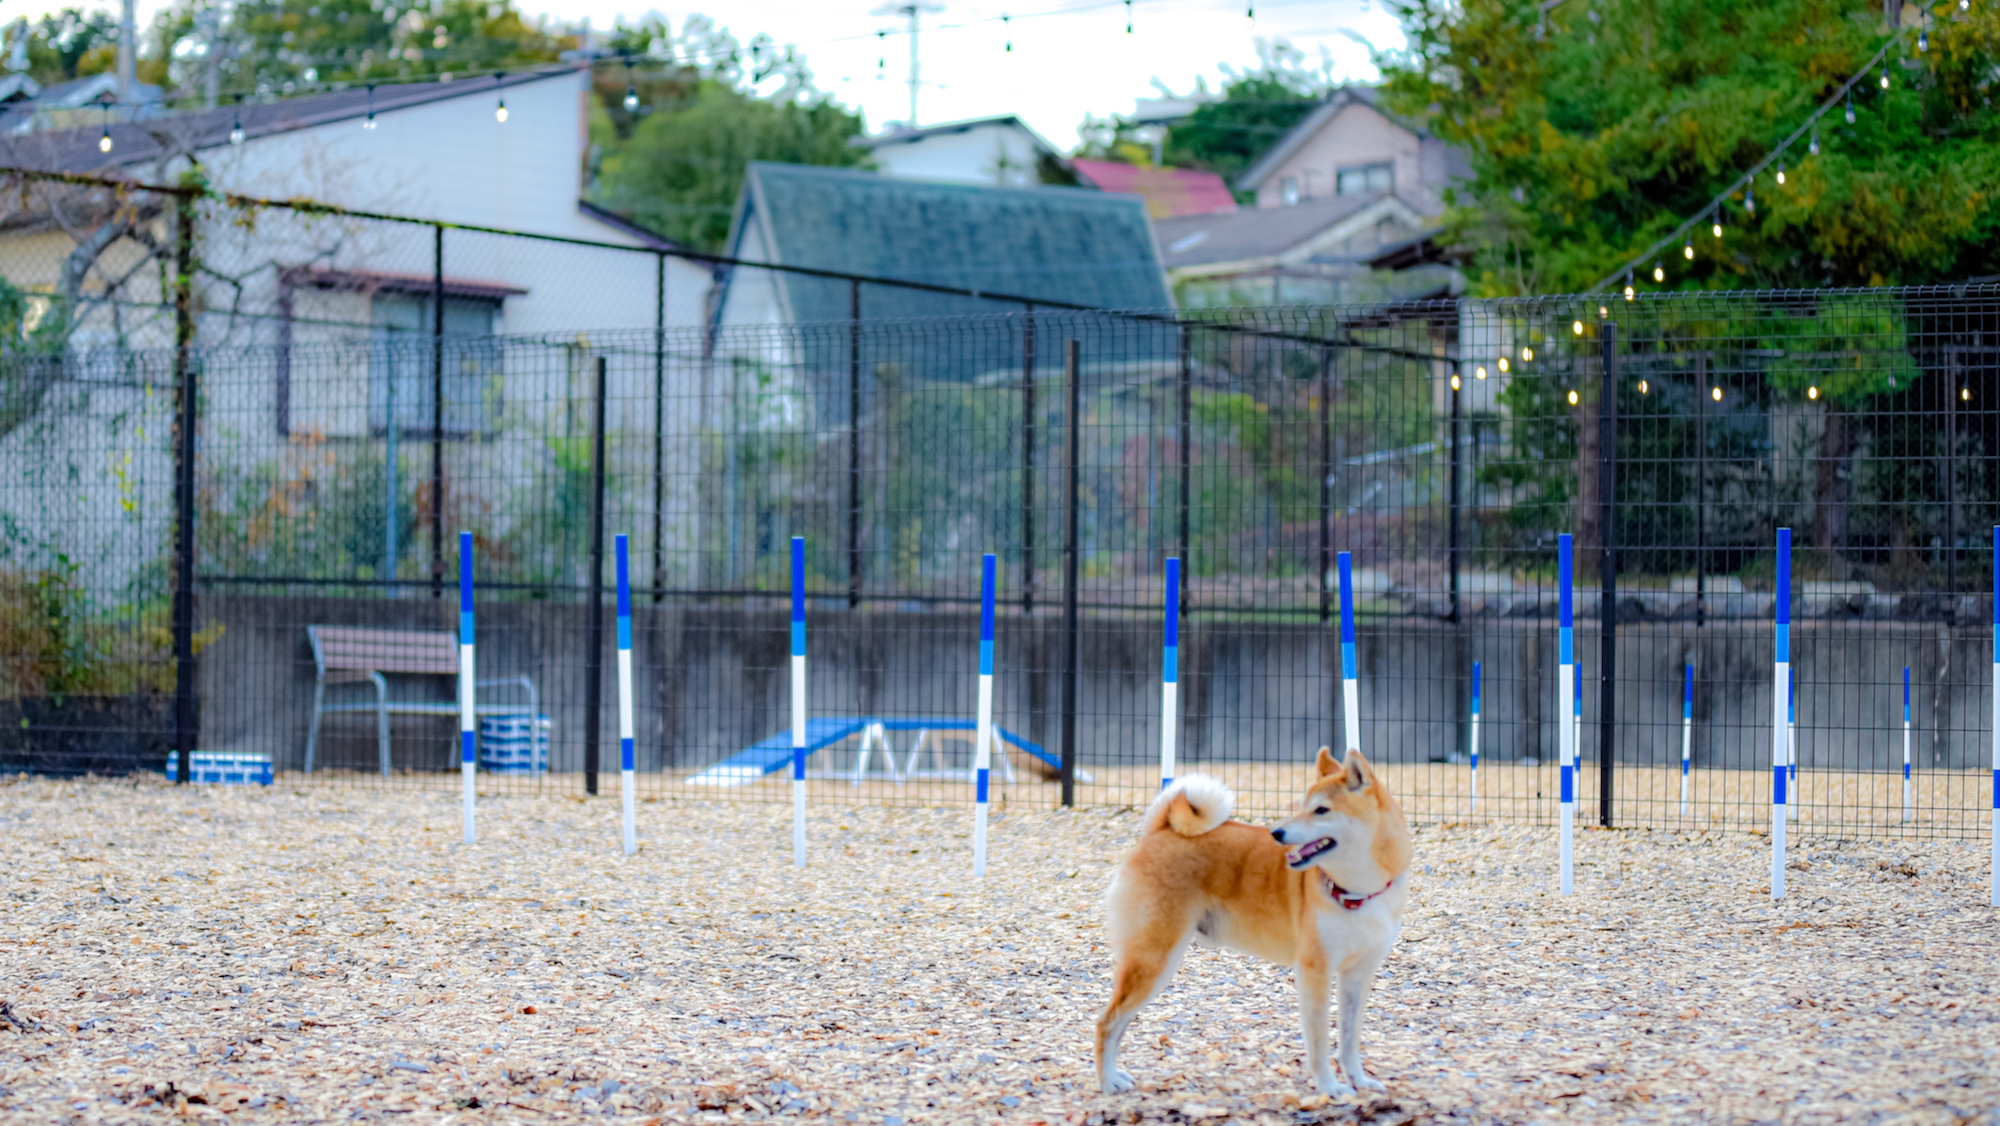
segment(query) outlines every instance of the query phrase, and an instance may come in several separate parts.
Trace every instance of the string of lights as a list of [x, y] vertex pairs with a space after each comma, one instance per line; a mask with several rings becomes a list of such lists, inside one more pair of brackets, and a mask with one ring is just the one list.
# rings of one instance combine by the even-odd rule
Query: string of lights
[[[1586, 292], [1597, 293], [1623, 279], [1626, 300], [1635, 298], [1634, 271], [1651, 261], [1653, 281], [1663, 284], [1666, 272], [1662, 257], [1674, 243], [1681, 242], [1685, 260], [1696, 258], [1692, 230], [1708, 221], [1714, 238], [1721, 239], [1724, 233], [1724, 206], [1741, 190], [1746, 214], [1755, 214], [1754, 186], [1757, 176], [1775, 164], [1777, 184], [1786, 184], [1785, 154], [1809, 135], [1808, 154], [1815, 157], [1821, 151], [1817, 127], [1821, 118], [1838, 106], [1844, 106], [1845, 123], [1852, 125], [1857, 120], [1852, 97], [1853, 88], [1879, 70], [1879, 87], [1886, 92], [1891, 84], [1886, 58], [1908, 35], [1912, 28], [1902, 27], [1889, 37], [1867, 62], [1837, 88], [1788, 136], [1711, 199], [1706, 206], [1643, 251], [1590, 287]], [[1929, 50], [1927, 28], [1920, 25], [1917, 43], [1919, 53]], [[1959, 0], [1960, 11], [1969, 10], [1971, 0]]]

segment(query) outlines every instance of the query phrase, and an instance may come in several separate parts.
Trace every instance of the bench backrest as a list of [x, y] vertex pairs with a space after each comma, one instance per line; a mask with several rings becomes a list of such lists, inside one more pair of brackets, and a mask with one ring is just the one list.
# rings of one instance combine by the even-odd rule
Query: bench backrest
[[455, 675], [459, 670], [458, 639], [450, 632], [422, 632], [327, 626], [308, 626], [316, 657], [324, 670], [438, 674]]

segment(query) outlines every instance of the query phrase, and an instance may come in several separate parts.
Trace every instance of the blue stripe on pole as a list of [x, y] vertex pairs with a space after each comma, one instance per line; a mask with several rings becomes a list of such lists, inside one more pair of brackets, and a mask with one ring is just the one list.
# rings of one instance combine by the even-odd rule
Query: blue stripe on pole
[[1471, 700], [1473, 713], [1477, 714], [1479, 710], [1480, 692], [1481, 662], [1475, 661], [1472, 669]]
[[[1779, 528], [1776, 533], [1777, 537], [1775, 620], [1779, 626], [1789, 625], [1789, 605], [1791, 586], [1791, 528]], [[1780, 656], [1777, 660], [1784, 661], [1786, 657]]]
[[976, 788], [976, 803], [988, 803], [989, 794], [990, 769], [982, 768], [977, 771]]
[[1905, 723], [1910, 722], [1911, 714], [1911, 690], [1910, 669], [1906, 666], [1903, 670], [1903, 719]]
[[[1573, 709], [1576, 716], [1581, 716], [1581, 702], [1583, 681], [1580, 664], [1572, 665], [1574, 674]], [[1580, 744], [1576, 750], [1580, 756]]]
[[1796, 717], [1796, 670], [1788, 667], [1788, 720], [1795, 721]]
[[469, 611], [462, 611], [460, 615], [460, 631], [459, 644], [464, 645], [471, 645], [475, 643], [475, 635], [474, 614]]
[[805, 642], [805, 622], [795, 619], [791, 624], [791, 656], [802, 657], [806, 655]]
[[461, 731], [461, 745], [462, 763], [471, 764], [476, 761], [476, 731]]
[[1338, 556], [1338, 578], [1341, 609], [1341, 638], [1344, 647], [1351, 647], [1356, 639], [1355, 627], [1351, 553], [1342, 551]]
[[1574, 803], [1573, 767], [1566, 764], [1561, 767], [1560, 776], [1560, 802], [1564, 804]]
[[989, 639], [982, 639], [979, 645], [979, 675], [984, 677], [993, 675], [994, 653], [994, 642]]
[[[793, 537], [791, 544], [791, 594], [792, 622], [803, 623], [805, 619], [804, 609], [805, 599], [805, 541], [803, 537]], [[801, 635], [801, 631], [795, 628], [795, 637]], [[794, 653], [801, 653], [802, 649], [795, 647]]]
[[1354, 680], [1358, 677], [1356, 645], [1351, 642], [1343, 642], [1341, 647], [1342, 673], [1344, 680]]
[[615, 536], [614, 547], [616, 579], [617, 613], [622, 618], [629, 618], [631, 611], [630, 596], [628, 538], [622, 533]]
[[[995, 614], [996, 568], [997, 563], [995, 554], [987, 553], [982, 558], [980, 640], [989, 647], [995, 636], [994, 622]], [[990, 673], [990, 661], [982, 655], [982, 673]]]
[[2000, 768], [1993, 771], [1994, 779], [1994, 792], [1993, 808], [2000, 809]]
[[1168, 645], [1163, 649], [1162, 681], [1169, 684], [1177, 682], [1178, 648], [1173, 645]]
[[1904, 780], [1907, 781], [1911, 779], [1911, 763], [1905, 762], [1902, 767]]
[[473, 608], [473, 571], [474, 549], [472, 532], [462, 531], [459, 536], [460, 570], [459, 580], [461, 607], [461, 613], [469, 613]]
[[[1573, 540], [1570, 534], [1561, 534], [1558, 538], [1559, 626], [1566, 631], [1573, 626]], [[1563, 663], [1569, 663], [1566, 657]]]
[[617, 645], [619, 650], [629, 652], [632, 648], [632, 622], [630, 616], [622, 613], [617, 620]]
[[1561, 626], [1559, 630], [1559, 665], [1569, 665], [1575, 663], [1573, 629], [1568, 626]]
[[792, 776], [795, 781], [803, 781], [805, 777], [805, 762], [806, 754], [804, 748], [793, 748], [793, 771]]
[[1688, 759], [1684, 758], [1681, 764], [1684, 777], [1688, 775], [1690, 763]]
[[1164, 609], [1165, 613], [1164, 644], [1170, 648], [1176, 647], [1178, 643], [1179, 618], [1178, 609], [1178, 592], [1180, 584], [1180, 559], [1170, 556], [1165, 561]]
[[1780, 763], [1774, 766], [1773, 783], [1773, 805], [1786, 805], [1787, 798], [1786, 791], [1786, 770], [1784, 764]]
[[1789, 625], [1780, 621], [1775, 627], [1775, 658], [1777, 662], [1789, 664], [1790, 659], [1789, 648]]
[[1691, 664], [1684, 666], [1683, 718], [1691, 717], [1692, 707], [1693, 673], [1693, 668]]
[[630, 738], [621, 738], [621, 771], [635, 771], [635, 757], [634, 740]]

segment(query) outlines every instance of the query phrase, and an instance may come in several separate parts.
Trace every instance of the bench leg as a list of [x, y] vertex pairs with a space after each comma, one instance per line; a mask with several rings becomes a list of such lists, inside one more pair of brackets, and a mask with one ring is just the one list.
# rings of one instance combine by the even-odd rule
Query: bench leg
[[309, 775], [313, 773], [315, 765], [316, 741], [321, 719], [321, 711], [323, 703], [324, 681], [316, 679], [314, 695], [313, 709], [309, 725], [308, 739], [305, 750], [304, 771]]
[[376, 688], [378, 700], [378, 744], [379, 764], [381, 776], [386, 779], [391, 776], [391, 765], [389, 723], [386, 697], [387, 689], [386, 678], [378, 672], [370, 672], [370, 677]]

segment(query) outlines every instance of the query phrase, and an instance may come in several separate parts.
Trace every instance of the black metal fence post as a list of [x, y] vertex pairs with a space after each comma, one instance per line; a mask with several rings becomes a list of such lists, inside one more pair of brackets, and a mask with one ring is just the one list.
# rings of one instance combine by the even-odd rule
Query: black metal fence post
[[1617, 506], [1616, 499], [1618, 424], [1617, 389], [1617, 324], [1608, 322], [1601, 327], [1602, 381], [1599, 408], [1600, 585], [1600, 735], [1599, 739], [1600, 825], [1609, 828], [1613, 823], [1615, 737], [1617, 596], [1616, 583]]
[[1079, 611], [1078, 577], [1081, 431], [1080, 342], [1072, 338], [1066, 343], [1065, 372], [1067, 403], [1064, 422], [1065, 436], [1063, 645], [1064, 649], [1064, 683], [1061, 719], [1061, 755], [1062, 803], [1066, 808], [1075, 804], [1076, 730], [1080, 674]]
[[606, 469], [606, 357], [599, 356], [595, 365], [591, 467], [592, 491], [590, 514], [590, 570], [588, 585], [584, 765], [586, 792], [592, 795], [598, 794], [603, 660], [603, 618], [602, 614]]
[[1320, 349], [1318, 422], [1320, 453], [1318, 499], [1318, 616], [1322, 623], [1330, 621], [1332, 605], [1332, 591], [1329, 579], [1332, 569], [1331, 518], [1332, 440], [1330, 408], [1332, 350], [1323, 344]]
[[850, 419], [848, 453], [848, 603], [850, 608], [859, 607], [862, 578], [861, 514], [862, 508], [861, 481], [861, 284], [858, 279], [850, 282], [850, 348], [849, 379]]
[[1036, 329], [1033, 305], [1025, 305], [1023, 318], [1022, 495], [1022, 608], [1024, 614], [1032, 614], [1036, 571], [1035, 564], [1035, 496], [1034, 483], [1036, 416]]
[[194, 606], [197, 389], [192, 352], [194, 329], [191, 300], [195, 211], [191, 194], [175, 196], [176, 238], [174, 293], [175, 317], [175, 385], [174, 466], [175, 480], [174, 569], [170, 627], [175, 665], [174, 716], [177, 784], [189, 782], [192, 757], [198, 743], [197, 674], [193, 651]]
[[667, 312], [667, 283], [666, 254], [656, 254], [656, 309], [655, 313], [653, 397], [654, 401], [653, 504], [652, 552], [653, 558], [653, 600], [655, 604], [662, 602], [665, 596], [664, 539], [664, 433], [666, 424], [664, 362], [665, 335]]
[[432, 288], [433, 326], [431, 377], [432, 394], [430, 528], [432, 596], [442, 600], [444, 579], [443, 542], [444, 469], [443, 460], [444, 393], [443, 389], [445, 312], [444, 261], [445, 226], [437, 223], [434, 227], [434, 252]]

